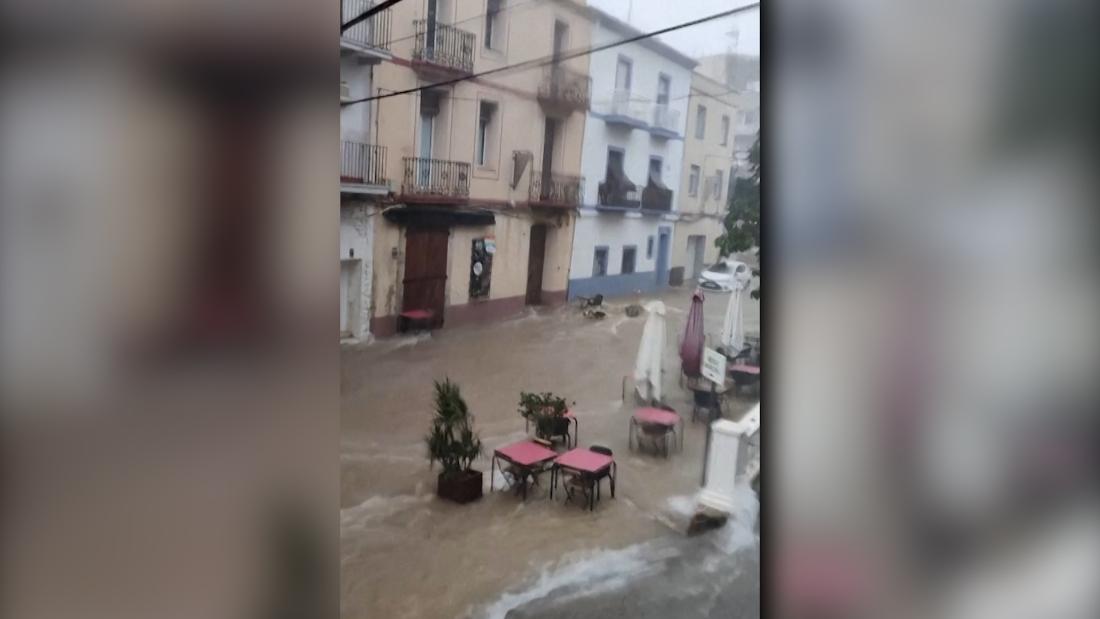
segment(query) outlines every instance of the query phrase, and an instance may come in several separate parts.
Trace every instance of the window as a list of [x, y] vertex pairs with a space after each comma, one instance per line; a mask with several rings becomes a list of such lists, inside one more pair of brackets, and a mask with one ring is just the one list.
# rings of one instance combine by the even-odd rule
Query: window
[[695, 139], [704, 139], [706, 123], [706, 110], [705, 106], [699, 105], [697, 108], [696, 124], [695, 129]]
[[614, 148], [609, 148], [608, 153], [607, 168], [605, 180], [616, 179], [625, 175], [624, 168], [624, 151]]
[[487, 0], [485, 18], [484, 47], [488, 49], [500, 49], [503, 41], [503, 31], [501, 21], [501, 8], [504, 0]]
[[595, 248], [594, 262], [593, 267], [593, 276], [607, 276], [608, 258], [608, 247], [604, 246], [600, 246]]
[[631, 89], [632, 73], [632, 61], [628, 58], [620, 55], [617, 62], [615, 86], [616, 90], [628, 91]]
[[647, 259], [653, 259], [654, 244], [655, 238], [651, 234], [647, 239], [647, 246], [646, 255]]
[[697, 196], [698, 194], [701, 172], [701, 168], [695, 165], [691, 165], [690, 170], [688, 192], [690, 196]]
[[479, 120], [477, 130], [475, 161], [480, 166], [487, 166], [492, 160], [492, 148], [497, 125], [496, 120], [497, 105], [493, 102], [481, 101], [479, 107]]
[[624, 246], [622, 254], [621, 273], [624, 274], [631, 274], [635, 272], [636, 250], [636, 246]]
[[662, 178], [662, 160], [658, 157], [650, 157], [649, 162], [649, 167], [648, 182], [655, 185], [660, 185]]
[[670, 82], [670, 78], [666, 75], [662, 74], [659, 75], [657, 92], [656, 103], [660, 106], [665, 106], [669, 104]]
[[730, 125], [730, 119], [728, 115], [723, 115], [721, 121], [721, 140], [720, 144], [724, 146], [727, 145]]
[[723, 188], [723, 170], [717, 170], [716, 172], [714, 193], [716, 201], [720, 201], [721, 199]]

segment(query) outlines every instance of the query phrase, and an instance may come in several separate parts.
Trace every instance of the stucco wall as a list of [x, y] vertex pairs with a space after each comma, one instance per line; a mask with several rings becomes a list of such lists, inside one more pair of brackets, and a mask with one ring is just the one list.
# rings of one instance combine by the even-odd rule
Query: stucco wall
[[[735, 163], [733, 152], [737, 116], [736, 99], [723, 84], [696, 73], [693, 77], [686, 137], [684, 143], [683, 167], [678, 201], [681, 218], [677, 223], [673, 246], [672, 263], [674, 267], [685, 267], [685, 277], [689, 276], [694, 256], [687, 244], [688, 236], [704, 235], [704, 264], [709, 265], [717, 259], [718, 253], [713, 241], [724, 231], [723, 219], [728, 209], [728, 195], [730, 179]], [[702, 139], [696, 138], [697, 105], [703, 105], [706, 109], [705, 133]], [[699, 166], [701, 171], [698, 190], [693, 196], [689, 190], [691, 165]], [[720, 169], [723, 175], [719, 193], [708, 192], [706, 185]], [[726, 143], [722, 144], [722, 116], [728, 117], [730, 123]]]
[[[691, 70], [656, 52], [637, 44], [628, 44], [592, 54], [589, 59], [592, 78], [592, 109], [586, 119], [582, 165], [587, 180], [584, 203], [591, 206], [597, 203], [598, 183], [603, 180], [606, 171], [608, 146], [624, 149], [624, 167], [628, 178], [640, 187], [646, 185], [650, 155], [663, 158], [662, 180], [673, 192], [673, 210], [679, 193], [683, 144], [680, 138], [658, 138], [645, 129], [609, 125], [604, 120], [615, 89], [616, 66], [620, 55], [628, 58], [633, 62], [631, 97], [648, 101], [636, 103], [641, 118], [652, 124], [652, 102], [656, 99], [659, 74], [670, 77], [670, 108], [679, 112], [679, 134], [683, 135], [691, 76]], [[622, 36], [597, 25], [593, 30], [593, 45], [620, 40]]]
[[371, 207], [361, 203], [353, 203], [341, 206], [340, 223], [340, 253], [341, 267], [345, 261], [358, 262], [358, 280], [351, 290], [358, 295], [358, 310], [354, 316], [349, 316], [349, 324], [352, 328], [352, 336], [361, 340], [368, 335], [371, 316], [373, 269], [372, 225], [374, 217], [370, 216]]

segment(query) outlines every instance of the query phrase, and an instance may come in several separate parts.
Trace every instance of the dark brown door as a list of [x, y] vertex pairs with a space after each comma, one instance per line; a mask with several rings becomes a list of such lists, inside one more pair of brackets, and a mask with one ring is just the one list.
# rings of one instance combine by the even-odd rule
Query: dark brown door
[[546, 226], [540, 224], [532, 226], [530, 235], [526, 298], [526, 305], [538, 305], [542, 303], [541, 296], [546, 234]]
[[447, 275], [447, 261], [448, 229], [433, 227], [409, 227], [406, 236], [406, 248], [402, 311], [419, 310], [431, 310], [434, 314], [434, 327], [442, 326]]

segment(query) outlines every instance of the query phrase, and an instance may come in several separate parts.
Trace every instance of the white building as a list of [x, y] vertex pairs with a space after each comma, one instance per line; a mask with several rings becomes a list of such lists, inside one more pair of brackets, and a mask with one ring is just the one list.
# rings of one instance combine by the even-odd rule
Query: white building
[[[569, 286], [569, 298], [599, 294], [609, 296], [652, 291], [668, 286], [677, 197], [680, 186], [687, 106], [695, 61], [652, 37], [591, 54], [589, 70], [592, 80], [592, 103], [586, 119], [581, 167], [586, 180], [583, 203], [576, 222]], [[635, 28], [598, 10], [589, 9], [593, 21], [591, 45], [596, 46], [641, 34]]]
[[[377, 123], [376, 106], [368, 103], [342, 107], [340, 120], [341, 140], [340, 333], [341, 340], [358, 341], [369, 337], [371, 306], [373, 214], [377, 209], [377, 201], [389, 194], [390, 188], [385, 169], [385, 149], [377, 144]], [[355, 100], [375, 94], [373, 84], [374, 65], [389, 58], [390, 10], [384, 10], [361, 22], [341, 35], [340, 75], [341, 101]], [[341, 0], [341, 24], [363, 13], [373, 4], [371, 0]]]

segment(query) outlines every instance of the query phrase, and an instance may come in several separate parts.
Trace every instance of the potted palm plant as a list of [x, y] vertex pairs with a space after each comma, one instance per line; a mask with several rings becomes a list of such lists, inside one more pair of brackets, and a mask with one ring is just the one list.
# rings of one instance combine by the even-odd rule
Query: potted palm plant
[[568, 407], [565, 399], [548, 392], [540, 393], [521, 392], [519, 407], [519, 413], [526, 420], [535, 426], [537, 437], [547, 440], [551, 440], [555, 437], [568, 436], [570, 420], [565, 417]]
[[434, 414], [431, 428], [425, 439], [428, 449], [430, 466], [439, 461], [442, 468], [437, 481], [437, 496], [460, 503], [467, 503], [482, 497], [483, 479], [482, 472], [472, 468], [472, 463], [481, 453], [481, 441], [472, 428], [473, 417], [461, 395], [458, 385], [446, 379], [442, 382], [434, 381]]

